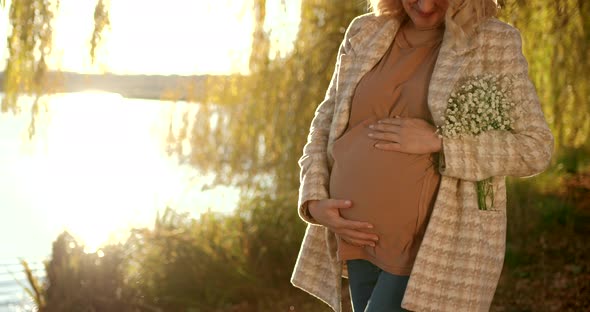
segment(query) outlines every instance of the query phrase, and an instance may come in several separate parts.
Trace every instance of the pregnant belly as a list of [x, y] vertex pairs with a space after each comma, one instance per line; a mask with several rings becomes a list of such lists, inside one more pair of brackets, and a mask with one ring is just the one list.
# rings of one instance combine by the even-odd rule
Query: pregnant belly
[[[427, 214], [434, 195], [438, 186], [438, 175], [434, 167], [431, 155], [417, 155], [379, 150], [373, 146], [377, 141], [368, 137], [369, 130], [364, 123], [351, 129], [335, 142], [333, 147], [334, 165], [331, 172], [330, 183], [330, 197], [337, 199], [348, 199], [352, 201], [352, 208], [340, 210], [342, 215], [346, 219], [371, 222], [375, 227], [373, 232], [379, 234], [396, 232], [402, 241], [410, 239], [418, 231]], [[401, 238], [407, 235], [411, 237]]]

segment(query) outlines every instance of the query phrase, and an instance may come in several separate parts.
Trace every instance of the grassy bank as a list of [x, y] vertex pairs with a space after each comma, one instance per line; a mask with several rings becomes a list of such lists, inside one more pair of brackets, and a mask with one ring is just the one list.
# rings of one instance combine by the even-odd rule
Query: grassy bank
[[[242, 201], [235, 215], [228, 216], [206, 213], [197, 219], [169, 210], [158, 218], [152, 229], [136, 229], [125, 244], [106, 247], [94, 254], [85, 254], [82, 247], [66, 233], [54, 242], [52, 258], [46, 264], [47, 282], [31, 282], [31, 292], [42, 311], [202, 311], [238, 312], [271, 311], [330, 311], [324, 304], [291, 286], [289, 280], [304, 229], [303, 223], [299, 221], [292, 203], [296, 202], [296, 192], [279, 196], [268, 196], [262, 189], [257, 196]], [[590, 244], [588, 240], [590, 215], [590, 174], [582, 162], [561, 161], [550, 170], [534, 179], [508, 179], [508, 229], [505, 265], [491, 311], [582, 311], [590, 305]]]

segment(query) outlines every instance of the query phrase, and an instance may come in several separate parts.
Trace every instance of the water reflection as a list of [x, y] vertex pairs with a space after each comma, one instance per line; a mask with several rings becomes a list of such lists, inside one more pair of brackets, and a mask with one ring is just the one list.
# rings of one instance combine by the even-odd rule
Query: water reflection
[[49, 112], [40, 119], [37, 128], [38, 134], [32, 142], [23, 141], [22, 137], [26, 132], [28, 115], [0, 115], [0, 257], [47, 255], [50, 251], [51, 241], [65, 228], [83, 241], [90, 253], [104, 242], [121, 240], [126, 236], [129, 228], [152, 225], [157, 211], [169, 206], [182, 211], [189, 211], [195, 216], [207, 209], [229, 212], [237, 200], [237, 191], [229, 188], [217, 188], [201, 193], [201, 187], [211, 181], [213, 177], [199, 177], [195, 170], [181, 166], [166, 156], [164, 147], [170, 118], [177, 118], [193, 105], [149, 100], [127, 99], [110, 93], [75, 93], [50, 96], [48, 103]]

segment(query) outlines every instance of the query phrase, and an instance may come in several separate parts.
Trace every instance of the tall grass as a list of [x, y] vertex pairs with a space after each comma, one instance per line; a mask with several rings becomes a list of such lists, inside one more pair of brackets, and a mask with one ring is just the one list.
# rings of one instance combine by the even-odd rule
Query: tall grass
[[[320, 311], [330, 311], [325, 305], [291, 286], [289, 280], [304, 229], [293, 206], [296, 201], [296, 192], [274, 195], [260, 190], [259, 195], [242, 199], [234, 215], [223, 215], [208, 211], [196, 219], [169, 209], [156, 219], [153, 227], [133, 230], [126, 244], [106, 246], [94, 254], [84, 254], [82, 246], [65, 232], [54, 242], [52, 258], [46, 263], [47, 279], [41, 282], [30, 276], [30, 293], [41, 311]], [[583, 289], [590, 287], [589, 245], [587, 241], [589, 209], [586, 198], [590, 189], [580, 185], [572, 185], [570, 181], [587, 176], [587, 158], [577, 156], [573, 153], [557, 157], [556, 164], [544, 174], [529, 179], [508, 179], [508, 229], [506, 262], [492, 311], [577, 311], [590, 303]]]
[[[235, 214], [230, 216], [209, 212], [203, 214], [197, 219], [168, 209], [156, 220], [153, 228], [135, 229], [125, 244], [105, 247], [94, 254], [85, 254], [82, 247], [67, 233], [62, 234], [54, 244], [52, 258], [47, 264], [47, 279], [42, 283], [40, 300], [36, 300], [40, 311], [292, 311], [322, 311], [322, 304], [313, 300], [291, 286], [289, 280], [302, 236], [304, 227], [291, 203], [296, 201], [296, 193], [280, 196], [260, 196], [242, 201]], [[32, 279], [31, 284], [39, 282]]]

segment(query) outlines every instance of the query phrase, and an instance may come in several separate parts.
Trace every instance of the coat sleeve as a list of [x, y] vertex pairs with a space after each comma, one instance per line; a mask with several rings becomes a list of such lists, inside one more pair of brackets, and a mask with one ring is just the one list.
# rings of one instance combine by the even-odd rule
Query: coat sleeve
[[498, 71], [514, 76], [512, 94], [515, 105], [513, 131], [488, 131], [476, 136], [453, 138], [443, 138], [443, 147], [440, 165], [440, 173], [445, 176], [472, 181], [479, 181], [494, 176], [530, 176], [542, 172], [550, 163], [553, 150], [554, 140], [542, 111], [536, 91], [528, 75], [528, 64], [522, 52], [522, 45], [520, 33], [514, 28], [510, 27], [505, 41], [506, 47], [500, 57]]
[[314, 224], [318, 224], [309, 214], [307, 207], [308, 201], [313, 200], [329, 199], [329, 184], [330, 172], [328, 162], [327, 150], [329, 134], [334, 113], [338, 74], [340, 67], [340, 61], [343, 54], [347, 54], [349, 47], [348, 39], [357, 31], [360, 26], [358, 21], [363, 18], [357, 18], [352, 21], [345, 34], [344, 39], [339, 48], [335, 68], [324, 99], [318, 106], [313, 117], [306, 143], [303, 149], [303, 154], [298, 162], [300, 169], [300, 183], [298, 203], [298, 210], [300, 218], [306, 222]]

